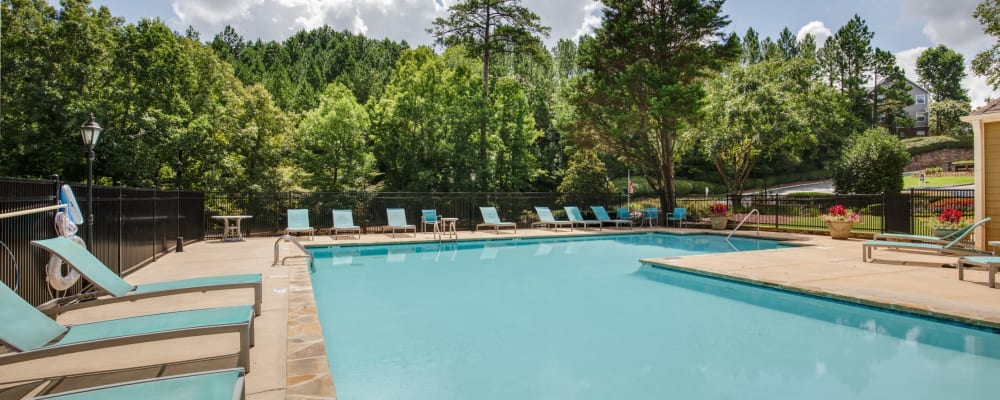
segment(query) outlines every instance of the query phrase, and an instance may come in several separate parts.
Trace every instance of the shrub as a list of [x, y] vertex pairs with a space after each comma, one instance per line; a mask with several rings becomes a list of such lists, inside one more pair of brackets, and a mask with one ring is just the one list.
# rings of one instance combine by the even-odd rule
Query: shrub
[[931, 136], [915, 138], [910, 138], [901, 140], [909, 154], [914, 155], [921, 154], [937, 150], [953, 148], [962, 149], [973, 149], [973, 136], [940, 136]]
[[935, 201], [927, 205], [928, 211], [939, 213], [946, 209], [959, 209], [969, 211], [974, 210], [974, 198], [968, 198], [965, 197], [961, 198], [947, 198]]
[[904, 146], [897, 137], [891, 135], [883, 128], [868, 130], [851, 138], [834, 168], [834, 185], [838, 193], [868, 193], [899, 192], [902, 188], [902, 172], [910, 157]]

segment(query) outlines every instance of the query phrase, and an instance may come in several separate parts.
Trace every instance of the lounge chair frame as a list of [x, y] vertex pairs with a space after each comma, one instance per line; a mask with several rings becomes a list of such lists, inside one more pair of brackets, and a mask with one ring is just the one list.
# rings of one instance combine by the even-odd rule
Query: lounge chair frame
[[[287, 212], [288, 222], [287, 220], [288, 226], [284, 231], [287, 236], [293, 233], [308, 233], [310, 241], [314, 238], [315, 230], [309, 223], [308, 209], [288, 209]], [[301, 221], [302, 223], [304, 217], [304, 225], [300, 225]], [[293, 226], [293, 221], [296, 223]]]
[[975, 227], [990, 221], [992, 218], [986, 218], [966, 228], [964, 233], [955, 237], [949, 242], [945, 244], [875, 240], [870, 240], [863, 243], [862, 250], [862, 259], [864, 263], [874, 259], [871, 256], [873, 248], [888, 248], [900, 250], [917, 251], [924, 251], [942, 255], [981, 255], [992, 254], [986, 252], [970, 248], [961, 247], [964, 241], [965, 237], [972, 233]]
[[540, 207], [536, 206], [535, 209], [540, 221], [532, 222], [531, 227], [542, 226], [547, 228], [550, 227], [557, 233], [560, 226], [568, 226], [571, 232], [573, 231], [574, 225], [571, 221], [564, 221], [556, 220], [551, 211], [548, 207]]
[[123, 382], [48, 394], [32, 398], [36, 400], [48, 400], [73, 399], [78, 395], [105, 391], [133, 386], [140, 387], [133, 391], [148, 393], [154, 398], [169, 398], [171, 394], [162, 394], [156, 395], [152, 393], [156, 389], [154, 386], [158, 383], [174, 380], [181, 380], [185, 385], [194, 384], [195, 378], [211, 375], [218, 375], [222, 377], [236, 373], [236, 378], [232, 381], [225, 382], [233, 385], [233, 400], [240, 399], [245, 399], [245, 371], [241, 368], [227, 369], [172, 375]]
[[892, 233], [879, 233], [872, 236], [874, 240], [900, 241], [945, 244], [949, 243], [957, 237], [963, 237], [983, 223], [987, 222], [990, 218], [984, 220], [978, 221], [955, 231], [943, 237], [939, 237], [923, 235], [919, 235]]
[[[54, 316], [67, 311], [127, 301], [186, 293], [236, 289], [254, 289], [254, 316], [261, 315], [262, 292], [262, 283], [261, 274], [247, 274], [218, 276], [132, 285], [113, 272], [90, 252], [65, 237], [31, 241], [32, 245], [42, 248], [59, 257], [72, 266], [97, 288], [97, 290], [74, 296], [51, 300], [41, 305], [39, 309], [48, 315]], [[162, 289], [156, 288], [163, 285]]]
[[512, 222], [501, 221], [495, 207], [479, 207], [484, 222], [476, 225], [473, 231], [477, 231], [481, 227], [492, 227], [498, 236], [500, 227], [513, 227], [515, 235], [517, 231], [517, 227], [516, 223]]
[[329, 231], [336, 241], [339, 236], [339, 232], [343, 231], [348, 233], [355, 232], [357, 240], [361, 238], [361, 230], [360, 226], [354, 225], [353, 218], [353, 214], [351, 210], [343, 210], [333, 209], [332, 212], [333, 224]]
[[409, 230], [413, 230], [413, 237], [415, 238], [417, 233], [415, 225], [407, 224], [406, 221], [405, 209], [401, 208], [387, 208], [387, 223], [391, 230], [393, 239], [394, 238], [397, 230], [402, 230], [404, 234]]
[[[15, 352], [0, 356], [0, 365], [5, 365], [69, 353], [148, 342], [217, 334], [234, 333], [239, 335], [240, 350], [236, 364], [249, 372], [249, 349], [254, 343], [252, 306], [246, 305], [171, 312], [145, 315], [66, 326], [53, 321], [40, 328], [47, 330], [36, 332], [37, 343], [24, 343], [24, 333], [16, 330], [6, 332], [12, 337], [0, 336], [0, 342]], [[243, 313], [245, 309], [246, 318], [233, 321], [166, 329], [115, 333], [111, 336], [98, 337], [91, 333], [92, 338], [88, 340], [79, 339], [64, 343], [59, 343], [76, 329], [99, 330], [104, 326], [122, 331], [114, 325], [127, 320], [139, 321], [155, 319], [159, 316], [174, 315], [196, 319], [205, 319], [207, 314], [216, 313], [222, 314], [227, 319]], [[5, 299], [4, 310], [10, 317], [40, 321], [48, 316], [43, 315], [6, 286], [0, 287], [0, 298]], [[34, 311], [40, 315], [31, 316]], [[20, 339], [16, 335], [23, 335]]]
[[969, 268], [969, 266], [978, 266], [987, 268], [988, 272], [988, 282], [990, 288], [996, 288], [996, 275], [1000, 266], [1000, 257], [996, 256], [979, 256], [977, 257], [960, 257], [957, 264], [958, 276], [958, 280], [964, 280], [964, 268]]
[[597, 219], [601, 224], [608, 223], [614, 224], [616, 228], [621, 228], [621, 224], [627, 224], [630, 230], [633, 226], [632, 220], [614, 219], [610, 218], [610, 216], [607, 211], [603, 206], [591, 206], [592, 211], [594, 212]]
[[581, 226], [586, 229], [588, 227], [592, 225], [596, 225], [600, 231], [603, 229], [603, 222], [596, 220], [587, 220], [582, 217], [582, 214], [578, 207], [574, 206], [564, 206], [564, 210], [566, 211], [568, 219], [573, 223]]

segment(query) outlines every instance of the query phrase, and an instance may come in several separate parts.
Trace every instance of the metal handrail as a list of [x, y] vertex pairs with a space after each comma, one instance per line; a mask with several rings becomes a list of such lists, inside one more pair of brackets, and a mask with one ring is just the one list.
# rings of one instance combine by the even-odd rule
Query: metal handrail
[[759, 219], [760, 215], [759, 210], [755, 208], [742, 219], [739, 223], [726, 238], [728, 241], [731, 237], [752, 215], [757, 214], [756, 227], [757, 235], [761, 234], [759, 229], [760, 223]]
[[271, 266], [279, 265], [279, 251], [280, 249], [279, 244], [284, 240], [290, 241], [306, 255], [298, 255], [288, 256], [281, 259], [280, 265], [284, 265], [285, 260], [289, 258], [296, 258], [303, 257], [309, 259], [309, 266], [313, 265], [313, 255], [298, 241], [292, 236], [285, 234], [278, 238], [274, 245], [274, 258]]

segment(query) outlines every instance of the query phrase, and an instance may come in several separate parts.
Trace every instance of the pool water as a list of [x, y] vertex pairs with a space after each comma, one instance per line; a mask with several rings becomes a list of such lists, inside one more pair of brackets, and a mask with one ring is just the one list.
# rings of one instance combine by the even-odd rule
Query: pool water
[[[317, 249], [312, 279], [335, 386], [340, 399], [797, 399], [994, 399], [996, 378], [1000, 375], [1000, 334], [643, 265], [638, 259], [734, 250], [719, 236], [648, 234], [579, 239], [552, 239], [351, 247]], [[775, 241], [733, 240], [738, 250], [781, 248]]]

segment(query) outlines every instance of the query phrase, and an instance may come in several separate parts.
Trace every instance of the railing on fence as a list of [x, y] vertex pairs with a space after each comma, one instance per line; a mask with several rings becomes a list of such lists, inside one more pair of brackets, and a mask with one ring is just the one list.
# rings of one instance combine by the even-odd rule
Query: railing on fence
[[479, 206], [496, 206], [502, 220], [515, 222], [526, 227], [534, 219], [534, 206], [551, 206], [561, 210], [562, 205], [581, 205], [583, 210], [591, 205], [619, 205], [625, 198], [618, 194], [564, 194], [533, 192], [511, 193], [455, 192], [450, 193], [434, 192], [313, 192], [241, 193], [208, 192], [205, 201], [206, 238], [217, 238], [222, 236], [222, 226], [211, 219], [212, 215], [253, 215], [252, 219], [243, 221], [244, 235], [279, 235], [287, 225], [286, 210], [300, 208], [309, 210], [310, 225], [318, 229], [326, 229], [332, 226], [332, 212], [334, 208], [352, 210], [355, 224], [361, 227], [365, 233], [378, 232], [387, 225], [386, 208], [403, 208], [410, 223], [416, 224], [420, 217], [422, 209], [434, 209], [442, 216], [459, 218], [457, 225], [460, 229], [472, 229], [481, 219]]
[[[489, 193], [342, 192], [207, 193], [99, 186], [94, 188], [94, 253], [115, 272], [123, 275], [150, 262], [160, 255], [173, 249], [179, 236], [188, 241], [221, 237], [223, 228], [209, 217], [215, 215], [253, 215], [252, 219], [243, 222], [244, 235], [279, 235], [286, 226], [286, 210], [292, 208], [309, 209], [311, 226], [321, 229], [332, 226], [332, 209], [351, 209], [356, 223], [368, 233], [381, 231], [386, 225], [386, 208], [404, 208], [411, 223], [419, 221], [422, 209], [436, 209], [441, 216], [459, 218], [458, 227], [470, 230], [481, 219], [478, 206], [496, 206], [502, 219], [527, 227], [535, 218], [533, 206], [550, 206], [558, 215], [563, 205], [577, 205], [588, 214], [590, 205], [623, 206], [626, 198], [621, 194]], [[946, 208], [956, 208], [973, 218], [973, 190], [911, 190], [897, 195], [845, 195], [825, 196], [757, 195], [678, 198], [678, 206], [687, 207], [689, 218], [708, 217], [708, 207], [714, 202], [726, 202], [733, 213], [730, 219], [738, 221], [752, 209], [759, 209], [760, 220], [747, 221], [746, 225], [784, 229], [827, 230], [820, 216], [836, 203], [861, 214], [862, 221], [853, 228], [858, 232], [894, 232], [930, 234], [926, 223]], [[0, 223], [0, 240], [11, 249], [20, 267], [20, 277], [13, 266], [14, 260], [4, 252], [0, 252], [0, 280], [12, 288], [19, 279], [19, 294], [33, 304], [40, 304], [49, 299], [43, 267], [50, 256], [43, 251], [31, 248], [30, 241], [54, 236], [53, 211], [9, 218]], [[57, 200], [57, 180], [32, 180], [0, 178], [0, 213], [54, 205]], [[631, 205], [658, 205], [655, 195], [632, 194]], [[70, 184], [76, 193], [85, 193], [85, 184]], [[82, 208], [87, 209], [86, 197], [78, 196]], [[69, 292], [75, 293], [82, 289], [78, 283]], [[87, 234], [82, 226], [80, 236]]]
[[[124, 275], [150, 262], [160, 255], [173, 250], [179, 236], [186, 241], [200, 240], [204, 234], [204, 194], [199, 192], [161, 191], [152, 189], [94, 186], [94, 248], [90, 250], [117, 274]], [[10, 287], [19, 286], [18, 294], [36, 306], [51, 298], [45, 278], [44, 265], [48, 262], [49, 253], [29, 245], [31, 240], [51, 238], [56, 235], [54, 224], [56, 210], [4, 219], [0, 224], [0, 240], [12, 250], [13, 258], [5, 251], [0, 253], [0, 279]], [[58, 180], [30, 180], [11, 178], [0, 178], [0, 213], [54, 205], [57, 201]], [[87, 210], [86, 185], [70, 183], [83, 210]], [[74, 294], [83, 289], [81, 281], [68, 290], [68, 294]], [[86, 221], [79, 229], [77, 235], [86, 238]], [[18, 272], [14, 267], [15, 259], [18, 266]]]

